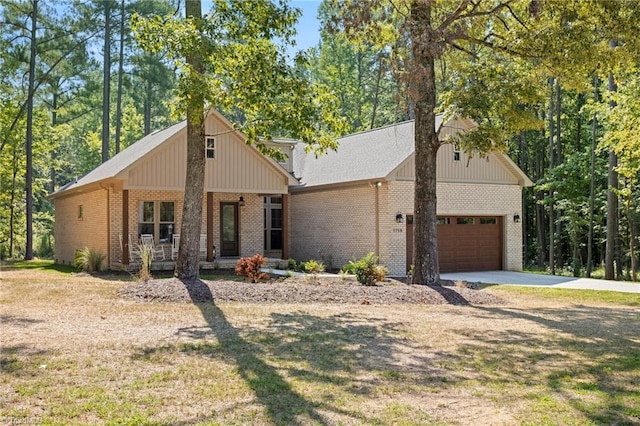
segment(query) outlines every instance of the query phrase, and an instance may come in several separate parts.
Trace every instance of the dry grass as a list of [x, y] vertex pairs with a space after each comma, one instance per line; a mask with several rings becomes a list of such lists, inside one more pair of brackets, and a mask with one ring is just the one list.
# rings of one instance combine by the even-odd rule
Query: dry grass
[[107, 277], [21, 270], [3, 272], [0, 287], [1, 340], [0, 423], [23, 422], [58, 424], [120, 423], [127, 424], [635, 424], [640, 423], [640, 324], [637, 295], [621, 301], [579, 301], [547, 299], [544, 291], [521, 293], [490, 288], [509, 303], [502, 306], [274, 304], [228, 303], [208, 304], [144, 303], [118, 298], [115, 292], [127, 283]]

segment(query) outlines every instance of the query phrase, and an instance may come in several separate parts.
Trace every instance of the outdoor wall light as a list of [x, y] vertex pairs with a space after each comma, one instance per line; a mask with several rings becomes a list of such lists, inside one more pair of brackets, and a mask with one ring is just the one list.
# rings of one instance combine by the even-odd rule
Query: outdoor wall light
[[397, 223], [403, 223], [403, 217], [402, 213], [398, 213], [395, 218]]
[[240, 196], [238, 204], [240, 205], [238, 206], [243, 206], [245, 205], [245, 201], [243, 196]]
[[518, 213], [514, 213], [513, 219], [515, 223], [519, 223], [520, 221], [520, 215]]

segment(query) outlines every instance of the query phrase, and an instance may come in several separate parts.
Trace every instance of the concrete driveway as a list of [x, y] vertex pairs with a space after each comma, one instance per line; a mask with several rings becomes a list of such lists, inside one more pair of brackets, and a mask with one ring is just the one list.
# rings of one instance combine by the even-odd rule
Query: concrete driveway
[[441, 274], [441, 279], [456, 280], [462, 280], [470, 282], [478, 282], [492, 284], [500, 284], [539, 287], [562, 288], [599, 290], [614, 291], [630, 293], [640, 293], [640, 283], [635, 283], [583, 278], [566, 277], [528, 273], [508, 271], [484, 271], [480, 272], [467, 272], [445, 273]]

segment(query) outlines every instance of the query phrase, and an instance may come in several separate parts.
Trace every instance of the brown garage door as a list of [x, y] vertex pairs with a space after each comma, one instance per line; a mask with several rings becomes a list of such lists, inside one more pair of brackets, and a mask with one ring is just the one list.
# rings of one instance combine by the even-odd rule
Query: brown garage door
[[[483, 270], [502, 270], [502, 217], [483, 217], [471, 216], [459, 217], [438, 217], [438, 241], [440, 272], [478, 271]], [[412, 263], [413, 246], [408, 243], [413, 240], [413, 217], [407, 217], [407, 264]]]

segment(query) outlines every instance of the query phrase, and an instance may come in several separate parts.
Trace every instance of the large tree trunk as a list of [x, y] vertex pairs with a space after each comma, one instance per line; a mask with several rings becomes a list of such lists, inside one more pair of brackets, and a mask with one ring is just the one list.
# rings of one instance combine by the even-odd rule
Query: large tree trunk
[[103, 98], [102, 131], [102, 163], [106, 162], [109, 158], [109, 145], [110, 127], [109, 123], [110, 103], [110, 30], [111, 22], [110, 18], [111, 12], [111, 0], [107, 0], [105, 3], [105, 21], [104, 44], [103, 82]]
[[28, 85], [27, 118], [26, 139], [25, 145], [26, 155], [26, 172], [25, 176], [26, 182], [26, 236], [25, 259], [29, 260], [33, 259], [33, 115], [34, 99], [35, 73], [36, 47], [38, 4], [38, 0], [32, 0], [30, 55]]
[[[176, 265], [175, 275], [182, 280], [196, 280], [199, 275], [199, 248], [203, 202], [205, 167], [204, 130], [204, 98], [202, 91], [198, 90], [196, 83], [204, 73], [204, 66], [201, 59], [198, 55], [189, 55], [186, 59], [191, 68], [191, 74], [184, 77], [190, 80], [191, 97], [188, 101], [187, 105], [187, 173], [186, 178], [179, 250]], [[186, 17], [201, 20], [201, 0], [196, 0], [186, 1]]]
[[431, 3], [418, 1], [411, 4], [411, 25], [412, 51], [415, 67], [410, 83], [410, 90], [415, 106], [415, 174], [414, 211], [414, 271], [413, 284], [439, 285], [439, 265], [437, 245], [436, 161], [437, 151], [440, 145], [435, 127], [435, 117], [436, 95], [434, 60], [431, 21]]

